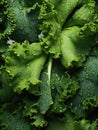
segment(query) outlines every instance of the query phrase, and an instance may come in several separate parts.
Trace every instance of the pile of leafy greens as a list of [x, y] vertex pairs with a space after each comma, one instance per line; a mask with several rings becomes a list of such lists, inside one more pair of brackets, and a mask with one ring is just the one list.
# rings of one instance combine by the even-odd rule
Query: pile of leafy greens
[[0, 0], [0, 130], [78, 130], [98, 130], [98, 116], [97, 112], [98, 108], [98, 1], [96, 0]]

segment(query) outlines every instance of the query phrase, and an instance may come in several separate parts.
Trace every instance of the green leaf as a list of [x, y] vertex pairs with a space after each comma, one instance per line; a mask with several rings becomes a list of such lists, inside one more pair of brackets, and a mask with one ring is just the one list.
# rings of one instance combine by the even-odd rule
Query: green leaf
[[[39, 7], [33, 8], [33, 6], [37, 3], [38, 3], [39, 0], [36, 0], [34, 4], [34, 2], [29, 2], [32, 4], [30, 4], [28, 8], [25, 1], [25, 0], [22, 1], [22, 2], [19, 0], [13, 1], [9, 0], [5, 0], [7, 1], [7, 5], [6, 7], [7, 11], [7, 15], [8, 19], [9, 20], [8, 25], [5, 31], [6, 32], [8, 32], [12, 30], [11, 37], [13, 39], [19, 42], [26, 40], [28, 40], [30, 42], [34, 42], [38, 41], [38, 34], [40, 33], [39, 28], [40, 19], [39, 21], [38, 19], [39, 11]], [[28, 12], [29, 7], [30, 7], [31, 10]], [[32, 10], [31, 8], [32, 6]]]
[[42, 72], [41, 79], [42, 83], [41, 84], [41, 95], [39, 100], [39, 104], [38, 104], [40, 112], [43, 114], [47, 113], [46, 112], [53, 103], [52, 98], [50, 84], [48, 74], [47, 72]]
[[[93, 0], [89, 1], [73, 0], [74, 1], [68, 0], [56, 1], [46, 0], [48, 1], [43, 1], [40, 12], [39, 17], [43, 21], [40, 27], [42, 38], [41, 36], [43, 50], [48, 54], [48, 53], [53, 54], [54, 58], [62, 57], [62, 61], [65, 66], [71, 66], [72, 62], [79, 62], [76, 64], [80, 64], [85, 60], [85, 56], [87, 56], [91, 47], [91, 43], [89, 46], [88, 44], [91, 40], [91, 36], [92, 34], [94, 38], [95, 37], [94, 35], [97, 31], [98, 33], [98, 15], [95, 8], [96, 8], [95, 2]], [[81, 25], [80, 28], [77, 26]], [[92, 40], [92, 41], [94, 45], [93, 38]], [[66, 43], [64, 42], [70, 42], [68, 43], [64, 44]], [[66, 53], [69, 51], [69, 52], [67, 55]], [[69, 34], [68, 35], [68, 31], [69, 29]], [[63, 7], [65, 6], [66, 8]], [[87, 12], [89, 13], [84, 13]], [[74, 37], [74, 42], [73, 40]], [[80, 53], [79, 55], [77, 54]], [[82, 56], [80, 55], [83, 54]], [[76, 34], [75, 32], [76, 30]], [[87, 47], [87, 51], [86, 49]], [[69, 62], [68, 60], [69, 58]]]
[[30, 130], [30, 125], [28, 121], [28, 120], [25, 119], [21, 114], [22, 113], [13, 114], [6, 112], [4, 112], [0, 114], [0, 123], [1, 121], [0, 126], [1, 130], [17, 130], [15, 129], [20, 130]]
[[44, 119], [42, 115], [38, 114], [34, 116], [33, 115], [33, 119], [36, 120], [32, 123], [31, 124], [31, 125], [35, 125], [37, 127], [42, 127], [47, 125], [47, 121]]
[[61, 118], [54, 117], [54, 119], [50, 120], [48, 126], [47, 125], [46, 130], [79, 130], [77, 129], [82, 130], [97, 130], [97, 121], [93, 121], [93, 123], [91, 123], [87, 120], [83, 119], [78, 121], [74, 119], [75, 118], [71, 115], [67, 114], [66, 117], [61, 119]]
[[[96, 44], [96, 43], [93, 37], [91, 36], [89, 36], [90, 31], [89, 30], [87, 26], [85, 25], [84, 27], [80, 28], [76, 26], [71, 27], [67, 28], [65, 28], [62, 32], [60, 38], [61, 36], [61, 61], [64, 66], [67, 67], [73, 66], [75, 64], [77, 66], [81, 66], [82, 64], [82, 62], [84, 62], [86, 58], [86, 57], [89, 53], [90, 50], [92, 46]], [[83, 33], [82, 31], [83, 29]]]
[[29, 117], [30, 117], [31, 120], [35, 114], [36, 115], [38, 113], [38, 109], [37, 108], [38, 104], [36, 100], [34, 101], [31, 100], [26, 97], [26, 98], [23, 99], [24, 105], [25, 103], [24, 107], [24, 111], [23, 112], [24, 116]]
[[[61, 0], [63, 1], [58, 1], [56, 4], [55, 11], [56, 9], [57, 13], [56, 18], [58, 22], [59, 22], [62, 27], [63, 25], [66, 21], [68, 17], [72, 12], [77, 5], [78, 5], [79, 1], [80, 0], [76, 0], [70, 1], [72, 0]], [[67, 8], [64, 8], [65, 7]]]
[[73, 97], [73, 96], [77, 91], [79, 89], [79, 85], [78, 85], [77, 81], [76, 81], [73, 79], [71, 77], [67, 72], [63, 66], [57, 61], [54, 61], [54, 62], [51, 75], [51, 89], [53, 100], [53, 105], [51, 107], [51, 111], [55, 113], [63, 113], [67, 108], [67, 104], [65, 104], [69, 98]]
[[47, 55], [48, 53], [49, 55], [49, 53], [53, 55], [54, 55], [55, 58], [58, 58], [59, 57], [61, 52], [60, 51], [60, 41], [59, 36], [61, 31], [60, 24], [57, 23], [55, 19], [50, 17], [47, 21], [45, 20], [41, 26], [40, 28], [42, 31], [43, 37], [41, 37], [41, 42], [42, 40], [41, 44], [43, 48], [43, 49]]
[[[24, 89], [28, 90], [30, 87], [30, 85], [35, 85], [40, 83], [39, 76], [40, 78], [40, 73], [42, 69], [46, 59], [46, 57], [42, 52], [41, 48], [40, 47], [39, 48], [40, 44], [38, 45], [37, 43], [29, 45], [27, 42], [25, 42], [22, 44], [16, 43], [10, 46], [9, 49], [9, 55], [5, 56], [6, 64], [6, 70], [9, 74], [11, 84], [10, 84], [14, 91], [20, 92]], [[38, 49], [35, 49], [36, 47]], [[34, 46], [35, 48], [33, 48]]]
[[87, 116], [86, 112], [90, 113], [92, 110], [98, 106], [98, 86], [97, 88], [98, 84], [98, 58], [95, 57], [95, 56], [92, 56], [88, 57], [88, 58], [83, 67], [80, 71], [79, 70], [76, 77], [79, 81], [80, 89], [76, 94], [76, 95], [72, 100], [72, 106], [74, 110], [74, 111], [78, 117], [85, 116]]
[[13, 91], [12, 90], [9, 86], [9, 82], [7, 73], [4, 71], [4, 67], [3, 69], [0, 69], [0, 101], [3, 102], [9, 101], [14, 95]]
[[66, 24], [66, 26], [82, 26], [87, 23], [93, 21], [94, 22], [98, 19], [98, 15], [96, 11], [95, 10], [96, 5], [95, 7], [95, 1], [91, 0], [90, 1], [85, 3], [82, 7], [78, 8], [77, 8], [75, 12], [71, 18], [71, 19], [68, 20]]
[[[22, 2], [19, 0], [14, 1], [8, 0], [1, 0], [0, 3], [0, 40], [3, 37], [9, 36], [10, 34], [11, 39], [15, 40], [19, 42], [21, 42], [25, 40], [28, 40], [30, 42], [34, 42], [38, 41], [39, 38], [38, 37], [39, 32], [40, 34], [39, 27], [40, 20], [38, 20], [39, 10], [39, 5], [40, 1], [38, 0], [30, 2], [29, 1], [27, 5], [27, 1], [23, 0]], [[29, 13], [28, 11], [29, 9]]]

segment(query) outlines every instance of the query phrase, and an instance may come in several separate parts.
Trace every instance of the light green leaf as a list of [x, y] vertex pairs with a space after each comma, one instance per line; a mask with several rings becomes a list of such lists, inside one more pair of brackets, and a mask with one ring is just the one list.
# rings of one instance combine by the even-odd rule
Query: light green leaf
[[31, 124], [31, 125], [35, 125], [37, 127], [42, 127], [47, 125], [47, 121], [44, 119], [42, 115], [38, 114], [34, 116], [33, 115], [33, 119], [36, 120], [32, 123]]
[[[91, 48], [95, 43], [96, 45], [96, 43], [91, 35], [91, 38], [89, 35], [90, 32], [87, 26], [85, 26], [81, 28], [80, 28], [76, 26], [72, 26], [74, 27], [70, 27], [63, 30], [60, 37], [61, 37], [61, 61], [65, 67], [73, 66], [75, 64], [77, 66], [81, 66], [83, 61], [85, 61], [86, 56], [88, 55]], [[81, 35], [81, 33], [83, 29], [83, 33]]]
[[[39, 76], [40, 78], [40, 73], [42, 69], [46, 59], [46, 56], [43, 54], [42, 53], [41, 49], [39, 49], [39, 46], [36, 42], [36, 44], [31, 44], [31, 45], [24, 43], [20, 45], [19, 43], [14, 43], [16, 44], [11, 45], [9, 49], [9, 55], [5, 56], [6, 62], [6, 71], [9, 73], [10, 79], [11, 84], [10, 84], [14, 91], [20, 92], [24, 89], [28, 90], [30, 87], [30, 85], [35, 85], [40, 83]], [[35, 49], [37, 45], [38, 48], [36, 49]], [[32, 47], [34, 46], [35, 48]]]
[[87, 23], [93, 21], [93, 22], [97, 20], [98, 19], [98, 15], [95, 10], [95, 1], [91, 0], [89, 2], [85, 2], [87, 3], [83, 5], [83, 6], [79, 8], [78, 7], [76, 11], [71, 18], [71, 19], [68, 20], [66, 24], [66, 26], [77, 26], [75, 25], [80, 26], [82, 26]]

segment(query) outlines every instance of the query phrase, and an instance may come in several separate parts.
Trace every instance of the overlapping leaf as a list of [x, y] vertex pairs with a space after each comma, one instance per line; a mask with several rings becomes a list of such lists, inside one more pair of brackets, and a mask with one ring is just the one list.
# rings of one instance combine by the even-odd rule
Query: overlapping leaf
[[9, 74], [11, 80], [11, 84], [10, 84], [14, 91], [20, 92], [24, 89], [28, 90], [30, 87], [30, 85], [35, 85], [40, 83], [39, 76], [40, 78], [40, 73], [42, 69], [46, 59], [46, 57], [43, 53], [42, 55], [42, 51], [39, 43], [38, 45], [37, 43], [29, 45], [29, 43], [28, 42], [24, 42], [22, 45], [18, 43], [16, 43], [10, 46], [9, 51], [9, 55], [5, 56], [6, 62], [6, 70]]
[[[97, 0], [35, 0], [31, 1], [27, 0], [1, 0], [0, 3], [0, 130], [15, 130], [13, 129], [25, 130], [38, 129], [55, 130], [59, 129], [63, 130], [67, 129], [72, 130], [82, 129], [80, 130], [97, 130], [98, 116], [94, 112], [98, 107], [98, 76], [98, 51], [97, 47], [98, 41], [98, 9]], [[92, 111], [94, 119], [92, 118]], [[23, 40], [28, 40], [28, 42]], [[84, 119], [84, 117], [89, 119]], [[21, 43], [21, 41], [25, 41]]]
[[98, 105], [98, 76], [97, 78], [98, 72], [98, 58], [97, 58], [93, 56], [92, 56], [90, 57], [89, 57], [84, 65], [83, 69], [78, 72], [78, 74], [77, 78], [79, 81], [80, 88], [79, 93], [78, 91], [76, 95], [72, 100], [72, 108], [73, 106], [75, 113], [79, 116], [77, 117], [86, 116], [85, 111], [87, 110], [89, 114], [92, 110], [92, 109], [96, 108]]

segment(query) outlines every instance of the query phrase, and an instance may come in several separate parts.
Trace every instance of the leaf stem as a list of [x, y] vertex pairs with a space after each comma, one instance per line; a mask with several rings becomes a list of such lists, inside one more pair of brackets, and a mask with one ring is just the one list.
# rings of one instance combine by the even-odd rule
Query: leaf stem
[[51, 74], [52, 66], [53, 58], [54, 57], [50, 56], [48, 64], [48, 69], [47, 67], [48, 71], [48, 75], [49, 83], [50, 83]]

